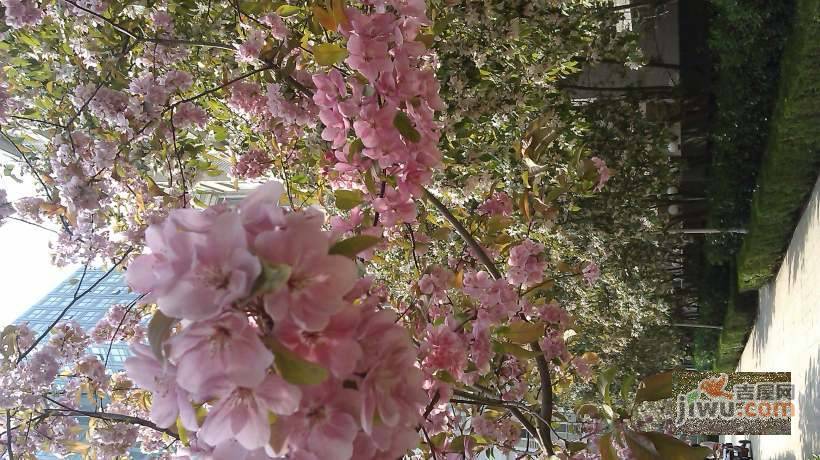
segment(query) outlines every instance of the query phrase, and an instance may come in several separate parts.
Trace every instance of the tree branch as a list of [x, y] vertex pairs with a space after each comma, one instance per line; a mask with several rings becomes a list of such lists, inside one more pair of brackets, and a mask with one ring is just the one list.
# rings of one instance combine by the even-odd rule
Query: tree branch
[[7, 446], [7, 451], [9, 456], [9, 460], [14, 460], [14, 457], [12, 443], [11, 418], [11, 411], [6, 409], [6, 416], [7, 428], [6, 432]]
[[62, 319], [71, 307], [79, 300], [95, 288], [115, 270], [127, 257], [133, 250], [133, 247], [126, 250], [121, 259], [117, 262], [101, 277], [97, 280], [88, 288], [79, 295], [75, 295], [73, 299], [54, 320], [51, 324], [34, 342], [31, 346], [20, 355], [16, 361], [16, 364], [20, 364], [25, 357], [39, 344]]
[[533, 342], [531, 345], [533, 351], [537, 352], [536, 363], [538, 369], [541, 382], [540, 392], [541, 400], [540, 418], [538, 424], [539, 433], [544, 441], [544, 445], [549, 455], [554, 455], [551, 436], [550, 425], [545, 422], [551, 420], [553, 409], [553, 392], [549, 367], [542, 350], [537, 342]]
[[478, 258], [488, 271], [492, 275], [494, 279], [501, 279], [502, 275], [488, 255], [476, 240], [454, 215], [450, 212], [438, 198], [425, 188], [423, 188], [423, 194], [425, 198], [433, 204], [433, 205], [454, 228], [464, 241], [471, 247]]
[[[549, 455], [554, 455], [548, 420], [552, 420], [553, 400], [550, 371], [543, 353], [537, 343], [532, 344], [533, 350], [540, 353], [536, 358], [541, 384], [541, 406], [538, 423], [539, 429], [535, 428], [532, 424], [517, 407], [504, 406], [517, 418], [533, 437], [539, 439]], [[479, 260], [483, 263], [494, 279], [501, 279], [502, 275], [493, 262], [471, 234], [446, 207], [440, 200], [427, 189], [423, 189], [424, 197], [430, 201], [436, 208], [455, 228], [457, 232], [462, 238], [474, 251]]]
[[42, 396], [47, 400], [61, 407], [61, 409], [48, 408], [44, 409], [43, 413], [49, 415], [65, 415], [64, 412], [69, 412], [74, 415], [85, 416], [113, 422], [129, 423], [149, 428], [159, 432], [164, 433], [178, 440], [180, 435], [168, 429], [159, 427], [153, 422], [136, 417], [123, 414], [109, 413], [86, 411], [72, 408], [53, 399], [47, 396]]
[[169, 46], [187, 45], [188, 46], [197, 46], [209, 48], [215, 48], [234, 51], [234, 47], [220, 43], [215, 42], [180, 39], [175, 39], [152, 37], [147, 37], [136, 34], [118, 24], [112, 20], [96, 12], [86, 8], [78, 4], [72, 0], [64, 0], [69, 4], [103, 21], [113, 27], [117, 32], [130, 38], [138, 41], [154, 43]]

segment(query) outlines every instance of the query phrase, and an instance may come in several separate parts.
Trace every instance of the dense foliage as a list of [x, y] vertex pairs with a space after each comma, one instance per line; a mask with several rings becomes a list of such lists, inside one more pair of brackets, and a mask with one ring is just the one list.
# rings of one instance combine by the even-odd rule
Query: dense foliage
[[[339, 2], [206, 1], [130, 2], [3, 0], [5, 23], [0, 114], [3, 136], [20, 161], [8, 164], [5, 176], [35, 175], [42, 195], [9, 202], [1, 196], [2, 216], [57, 224], [54, 263], [99, 263], [126, 269], [130, 287], [143, 295], [131, 305], [115, 307], [91, 332], [64, 321], [38, 337], [24, 324], [3, 331], [3, 373], [0, 388], [6, 454], [30, 459], [39, 450], [101, 458], [124, 457], [131, 446], [169, 458], [271, 458], [306, 459], [459, 458], [483, 452], [513, 452], [531, 457], [656, 458], [660, 451], [694, 459], [704, 454], [664, 434], [644, 432], [630, 417], [638, 402], [667, 396], [667, 374], [635, 386], [636, 376], [676, 363], [675, 343], [666, 326], [673, 309], [672, 280], [667, 268], [681, 242], [668, 233], [662, 198], [675, 171], [666, 154], [663, 124], [644, 117], [639, 98], [575, 101], [560, 89], [561, 81], [602, 58], [632, 66], [641, 60], [634, 36], [615, 27], [621, 16], [606, 3], [577, 0], [534, 2]], [[584, 444], [555, 439], [549, 426], [559, 409], [574, 410], [582, 397], [587, 402]], [[198, 185], [211, 177], [257, 188], [240, 202], [206, 205]], [[105, 358], [86, 354], [88, 344], [130, 341], [127, 374], [106, 374]]]

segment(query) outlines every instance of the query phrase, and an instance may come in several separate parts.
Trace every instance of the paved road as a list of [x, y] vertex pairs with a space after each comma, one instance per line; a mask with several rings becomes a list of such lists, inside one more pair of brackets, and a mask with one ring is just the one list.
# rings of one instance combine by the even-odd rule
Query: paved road
[[810, 460], [813, 454], [820, 454], [820, 180], [818, 180], [809, 203], [796, 229], [783, 264], [776, 278], [760, 290], [758, 318], [742, 355], [737, 371], [788, 371], [792, 373], [792, 382], [795, 386], [795, 405], [798, 416], [792, 419], [791, 436], [751, 436], [755, 460]]

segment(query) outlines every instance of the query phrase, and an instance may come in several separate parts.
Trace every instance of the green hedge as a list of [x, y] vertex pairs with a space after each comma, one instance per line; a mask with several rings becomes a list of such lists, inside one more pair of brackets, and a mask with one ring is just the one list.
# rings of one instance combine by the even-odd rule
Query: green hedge
[[[712, 12], [709, 27], [709, 47], [714, 63], [715, 82], [712, 89], [715, 106], [710, 137], [710, 149], [712, 157], [707, 194], [709, 201], [708, 226], [715, 228], [733, 228], [745, 226], [749, 217], [752, 195], [768, 137], [769, 121], [774, 108], [781, 65], [782, 50], [792, 26], [795, 0], [710, 0]], [[705, 248], [706, 259], [713, 264], [723, 265], [733, 262], [741, 243], [741, 237], [735, 233], [707, 237]]]
[[735, 284], [731, 282], [729, 297], [722, 330], [718, 338], [717, 355], [714, 364], [714, 371], [731, 372], [735, 370], [742, 354], [748, 337], [754, 325], [757, 311], [757, 294], [738, 294]]
[[782, 63], [782, 76], [766, 151], [753, 198], [747, 233], [738, 256], [738, 283], [740, 290], [757, 289], [775, 274], [786, 250], [802, 208], [817, 179], [820, 168], [820, 0], [798, 0], [794, 29], [786, 47]]

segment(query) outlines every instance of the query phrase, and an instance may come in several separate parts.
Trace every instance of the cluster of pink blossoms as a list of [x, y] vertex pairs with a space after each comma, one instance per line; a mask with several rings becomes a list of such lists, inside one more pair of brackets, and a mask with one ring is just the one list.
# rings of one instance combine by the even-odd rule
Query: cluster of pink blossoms
[[8, 26], [16, 29], [39, 24], [42, 20], [44, 13], [37, 5], [34, 0], [0, 0], [5, 10], [5, 21]]
[[231, 173], [234, 177], [241, 179], [255, 179], [264, 175], [272, 167], [272, 162], [266, 151], [256, 148], [250, 150], [239, 157], [238, 161], [233, 167]]
[[348, 20], [337, 29], [347, 40], [348, 57], [345, 64], [365, 78], [346, 77], [335, 69], [324, 75], [320, 74], [312, 76], [316, 89], [313, 100], [319, 109], [319, 116], [324, 126], [322, 138], [330, 143], [332, 151], [328, 157], [336, 174], [331, 181], [337, 189], [353, 186], [367, 192], [364, 177], [373, 167], [382, 177], [392, 179], [383, 189], [369, 197], [376, 211], [381, 214], [385, 226], [415, 221], [416, 211], [413, 197], [419, 197], [422, 187], [429, 182], [433, 170], [440, 162], [440, 153], [437, 147], [439, 132], [434, 116], [435, 111], [444, 109], [431, 61], [432, 55], [423, 43], [417, 40], [420, 28], [430, 24], [423, 1], [390, 1], [376, 7], [368, 14], [351, 7], [346, 10]]
[[122, 304], [116, 304], [111, 306], [104, 317], [100, 319], [94, 327], [89, 330], [89, 335], [94, 343], [109, 343], [115, 340], [127, 342], [138, 341], [143, 339], [145, 335], [145, 327], [141, 324], [143, 317], [142, 310], [135, 305], [128, 307]]
[[495, 192], [492, 196], [484, 201], [478, 208], [480, 214], [493, 216], [508, 216], [512, 214], [513, 209], [511, 196], [504, 192]]
[[509, 266], [507, 277], [511, 284], [522, 285], [526, 287], [535, 285], [544, 280], [544, 271], [547, 264], [543, 255], [544, 250], [544, 246], [529, 239], [527, 239], [520, 244], [510, 249], [508, 262]]
[[15, 211], [15, 207], [9, 202], [7, 197], [7, 193], [4, 189], [0, 189], [0, 225], [2, 225], [4, 219], [12, 215]]
[[594, 190], [598, 191], [602, 190], [604, 186], [608, 181], [611, 177], [611, 172], [607, 166], [605, 161], [597, 156], [590, 158], [596, 169], [599, 176], [597, 183]]
[[[421, 373], [416, 366], [416, 350], [393, 313], [381, 307], [381, 299], [372, 294], [369, 279], [358, 279], [355, 262], [344, 256], [330, 254], [332, 235], [322, 230], [324, 216], [314, 210], [288, 212], [278, 205], [283, 185], [273, 182], [261, 186], [236, 208], [217, 206], [201, 212], [183, 208], [172, 211], [164, 222], [150, 227], [145, 236], [151, 252], [136, 258], [128, 268], [127, 281], [137, 291], [146, 293], [164, 315], [181, 320], [174, 333], [160, 344], [160, 357], [148, 345], [132, 345], [134, 355], [125, 362], [130, 378], [153, 395], [151, 418], [162, 427], [172, 426], [178, 417], [192, 439], [187, 451], [201, 455], [230, 451], [233, 458], [267, 458], [286, 455], [293, 460], [397, 458], [417, 443], [416, 429], [426, 402]], [[321, 381], [304, 382], [288, 376], [294, 361], [326, 369]], [[204, 419], [197, 419], [195, 407], [208, 411]]]

